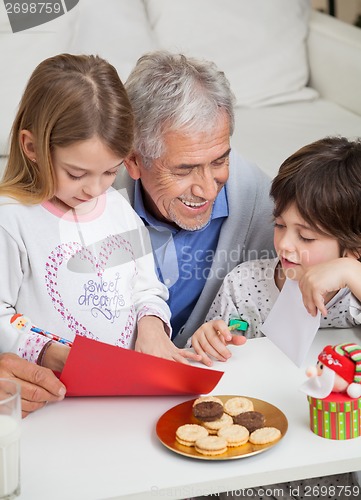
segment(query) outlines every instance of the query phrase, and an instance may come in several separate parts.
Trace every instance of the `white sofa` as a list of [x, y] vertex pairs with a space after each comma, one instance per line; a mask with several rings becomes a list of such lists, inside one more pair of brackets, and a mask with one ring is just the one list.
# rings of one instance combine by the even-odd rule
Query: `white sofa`
[[27, 79], [37, 63], [46, 57], [60, 52], [97, 53], [115, 65], [124, 82], [140, 54], [154, 49], [163, 48], [213, 60], [227, 74], [237, 98], [236, 127], [231, 143], [242, 155], [255, 162], [271, 176], [275, 175], [280, 164], [287, 156], [303, 145], [326, 135], [340, 134], [350, 137], [361, 136], [361, 30], [330, 17], [310, 10], [310, 0], [193, 0], [81, 0], [76, 7], [56, 20], [20, 33], [12, 34], [4, 7], [4, 3], [0, 1], [0, 62], [1, 66], [0, 95], [0, 172], [5, 163], [8, 148], [7, 139], [16, 108]]

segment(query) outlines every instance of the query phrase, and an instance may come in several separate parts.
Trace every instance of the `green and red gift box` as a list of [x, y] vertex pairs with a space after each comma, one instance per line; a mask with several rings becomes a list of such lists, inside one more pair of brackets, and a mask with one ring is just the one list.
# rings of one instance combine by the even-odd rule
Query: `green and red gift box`
[[361, 436], [361, 398], [352, 399], [345, 394], [332, 392], [329, 396], [323, 399], [319, 399], [309, 396], [308, 398], [310, 413], [310, 428], [316, 434], [325, 438], [340, 440], [351, 439]]

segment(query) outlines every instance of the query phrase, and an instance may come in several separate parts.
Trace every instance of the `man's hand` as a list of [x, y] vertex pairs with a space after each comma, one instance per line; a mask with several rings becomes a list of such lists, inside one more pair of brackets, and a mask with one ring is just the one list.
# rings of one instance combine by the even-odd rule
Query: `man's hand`
[[51, 370], [29, 362], [12, 353], [0, 354], [0, 377], [12, 379], [19, 383], [21, 386], [22, 412], [22, 416], [25, 417], [30, 413], [42, 407], [49, 401], [59, 401], [63, 399], [66, 392], [66, 388], [57, 378]]

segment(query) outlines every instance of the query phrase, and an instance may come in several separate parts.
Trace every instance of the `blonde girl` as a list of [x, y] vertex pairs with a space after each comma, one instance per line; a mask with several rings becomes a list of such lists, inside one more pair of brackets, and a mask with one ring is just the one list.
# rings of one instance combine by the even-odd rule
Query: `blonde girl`
[[62, 54], [48, 59], [39, 64], [31, 76], [25, 90], [12, 128], [9, 159], [0, 188], [0, 244], [2, 285], [0, 291], [0, 352], [12, 351], [27, 359], [58, 371], [62, 369], [69, 351], [68, 347], [29, 330], [29, 323], [71, 341], [79, 335], [127, 348], [133, 348], [168, 358], [185, 360], [169, 339], [168, 350], [158, 351], [156, 339], [170, 333], [170, 313], [166, 302], [167, 290], [156, 278], [151, 250], [142, 223], [123, 196], [111, 187], [125, 156], [130, 152], [133, 141], [133, 114], [127, 95], [114, 67], [101, 58], [94, 56]]

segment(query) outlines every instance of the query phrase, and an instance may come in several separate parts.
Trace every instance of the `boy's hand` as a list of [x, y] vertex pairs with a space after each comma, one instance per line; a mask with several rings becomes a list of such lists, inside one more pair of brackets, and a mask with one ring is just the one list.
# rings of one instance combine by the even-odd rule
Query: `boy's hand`
[[327, 315], [327, 309], [325, 305], [339, 290], [347, 286], [355, 296], [360, 298], [360, 293], [361, 287], [360, 283], [361, 273], [361, 263], [352, 257], [343, 257], [312, 266], [307, 269], [299, 281], [299, 285], [303, 298], [304, 304], [307, 310], [312, 316], [316, 316], [318, 309], [324, 317]]
[[242, 345], [246, 342], [246, 338], [238, 334], [232, 334], [227, 325], [223, 320], [212, 320], [204, 324], [192, 335], [192, 346], [196, 353], [201, 356], [201, 361], [208, 366], [212, 366], [211, 356], [220, 361], [225, 361], [231, 356], [231, 352], [225, 347], [229, 344], [238, 345]]

